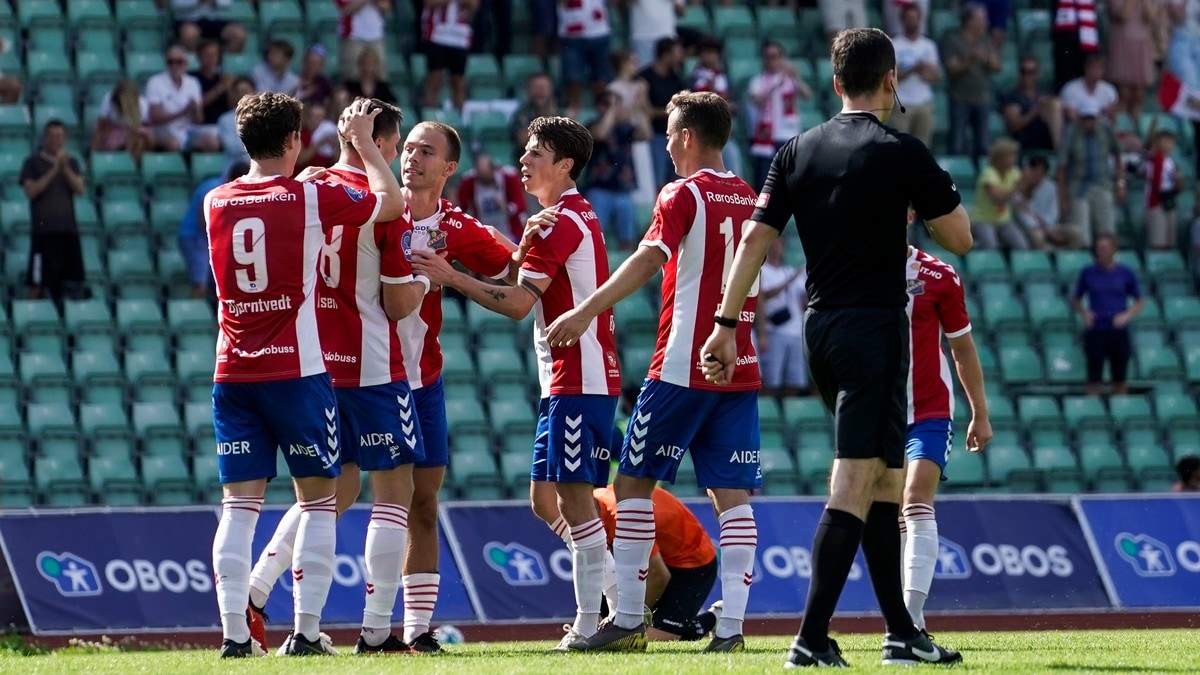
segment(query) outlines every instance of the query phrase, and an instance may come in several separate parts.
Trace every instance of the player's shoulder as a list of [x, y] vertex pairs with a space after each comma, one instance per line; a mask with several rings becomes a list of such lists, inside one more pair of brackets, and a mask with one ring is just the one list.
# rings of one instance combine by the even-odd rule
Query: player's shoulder
[[443, 229], [464, 230], [481, 228], [482, 224], [473, 216], [463, 210], [448, 199], [442, 199], [440, 203], [440, 208], [442, 215], [440, 222]]
[[941, 281], [955, 284], [961, 286], [961, 280], [954, 266], [929, 253], [917, 249], [916, 259], [923, 270], [928, 270], [923, 276], [931, 277], [936, 281]]
[[589, 222], [598, 220], [593, 206], [577, 189], [573, 188], [562, 195], [556, 206], [560, 217], [564, 215], [573, 220], [582, 226], [586, 226]]

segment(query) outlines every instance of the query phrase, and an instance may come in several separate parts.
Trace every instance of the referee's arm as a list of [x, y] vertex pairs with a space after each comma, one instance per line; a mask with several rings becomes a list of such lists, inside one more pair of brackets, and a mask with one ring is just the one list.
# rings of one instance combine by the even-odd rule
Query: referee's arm
[[959, 204], [954, 210], [942, 216], [926, 220], [926, 227], [936, 242], [945, 249], [959, 255], [963, 255], [970, 251], [973, 244], [973, 237], [971, 233], [969, 216], [963, 205]]
[[701, 349], [700, 357], [706, 379], [716, 384], [728, 384], [732, 378], [737, 356], [736, 335], [736, 326], [747, 297], [758, 276], [770, 246], [780, 234], [780, 230], [759, 221], [750, 221], [750, 226], [738, 246], [722, 300], [716, 316], [727, 322], [732, 321], [731, 325], [716, 324], [712, 333]]

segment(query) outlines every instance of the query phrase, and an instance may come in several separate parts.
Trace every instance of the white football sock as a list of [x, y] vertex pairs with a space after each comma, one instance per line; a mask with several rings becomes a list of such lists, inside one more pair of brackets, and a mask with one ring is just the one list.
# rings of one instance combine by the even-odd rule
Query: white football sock
[[719, 515], [720, 533], [719, 545], [720, 551], [720, 575], [722, 592], [723, 610], [714, 630], [714, 637], [725, 638], [742, 633], [742, 627], [751, 584], [753, 580], [755, 551], [757, 544], [757, 528], [752, 509], [748, 503], [727, 510]]
[[933, 505], [923, 504], [911, 504], [904, 507], [903, 512], [908, 532], [903, 553], [903, 566], [904, 600], [916, 627], [920, 629], [925, 629], [924, 607], [931, 587], [939, 550], [938, 531]]
[[549, 524], [550, 529], [562, 540], [569, 550], [572, 550], [572, 544], [570, 528], [560, 514], [554, 522]]
[[440, 589], [440, 573], [414, 573], [403, 577], [402, 581], [404, 590], [404, 641], [410, 643], [417, 637], [429, 631], [430, 625]]
[[606, 548], [605, 552], [603, 572], [603, 595], [607, 602], [610, 615], [615, 615], [618, 601], [618, 588], [616, 568], [613, 553]]
[[[898, 526], [900, 537], [900, 547], [902, 554], [907, 544], [907, 526], [903, 515], [900, 515], [898, 519]], [[902, 565], [902, 571], [903, 569], [903, 563]]]
[[616, 569], [618, 597], [614, 622], [619, 628], [632, 629], [643, 623], [649, 558], [655, 542], [656, 535], [652, 500], [648, 499], [627, 499], [618, 502], [613, 552]]
[[[363, 623], [364, 637], [369, 646], [375, 646], [382, 643], [390, 633], [392, 618], [396, 597], [401, 585], [401, 572], [407, 543], [408, 525], [408, 508], [399, 505], [378, 503], [373, 506], [365, 543], [366, 581], [366, 591]], [[367, 629], [373, 629], [372, 635], [367, 634]]]
[[319, 620], [328, 596], [331, 583], [334, 563], [337, 513], [335, 495], [325, 498], [300, 503], [301, 513], [295, 547], [293, 570], [293, 593], [295, 609], [295, 631], [310, 641], [319, 639]]
[[223, 628], [223, 637], [242, 644], [251, 638], [245, 612], [249, 597], [249, 578], [253, 535], [263, 501], [262, 497], [225, 497], [222, 501], [221, 517], [213, 541], [213, 566], [216, 583], [217, 600]]
[[574, 628], [580, 635], [587, 637], [595, 633], [599, 622], [600, 607], [602, 594], [604, 555], [608, 543], [602, 521], [598, 517], [579, 525], [571, 527], [571, 538], [574, 545], [572, 554], [574, 587], [577, 606], [577, 613]]
[[296, 534], [298, 530], [301, 511], [299, 504], [294, 504], [284, 515], [280, 521], [273, 536], [259, 557], [250, 576], [250, 600], [256, 607], [264, 608], [270, 593], [278, 579], [291, 565]]

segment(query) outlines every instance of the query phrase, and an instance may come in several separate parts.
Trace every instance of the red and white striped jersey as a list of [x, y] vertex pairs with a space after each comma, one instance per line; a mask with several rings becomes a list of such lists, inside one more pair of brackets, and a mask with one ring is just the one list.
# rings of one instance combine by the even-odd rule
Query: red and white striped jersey
[[660, 248], [669, 258], [663, 269], [662, 302], [656, 350], [650, 364], [649, 377], [682, 387], [719, 391], [743, 391], [761, 389], [758, 361], [751, 339], [758, 292], [757, 279], [740, 312], [736, 338], [738, 354], [733, 380], [729, 385], [714, 385], [704, 379], [698, 352], [713, 329], [713, 318], [720, 304], [738, 244], [743, 236], [743, 227], [752, 215], [757, 197], [754, 190], [731, 172], [720, 173], [703, 168], [690, 177], [672, 182], [661, 190], [653, 211], [652, 221], [640, 245]]
[[427, 6], [423, 10], [421, 20], [423, 40], [447, 47], [459, 49], [470, 49], [472, 37], [472, 24], [467, 12], [465, 12], [459, 0], [451, 0], [446, 4], [436, 8]]
[[206, 196], [204, 209], [211, 262], [219, 301], [216, 382], [266, 382], [326, 373], [317, 326], [316, 297], [317, 267], [325, 239], [324, 233], [338, 226], [356, 227], [373, 224], [380, 207], [378, 196], [368, 191], [320, 183], [302, 183], [280, 176], [254, 182], [245, 178], [217, 187]]
[[[414, 222], [411, 231], [403, 238], [403, 249], [410, 259], [412, 250], [430, 250], [444, 254], [448, 262], [459, 262], [474, 273], [500, 279], [508, 274], [512, 254], [497, 242], [489, 231], [474, 218], [457, 208], [448, 200], [442, 199], [437, 212], [430, 217]], [[441, 376], [443, 357], [438, 339], [442, 325], [442, 292], [438, 290], [427, 294], [420, 309], [399, 322], [398, 326], [410, 387], [416, 389], [433, 384]]]
[[971, 327], [965, 304], [962, 282], [952, 266], [913, 247], [906, 265], [906, 275], [909, 300], [907, 307], [910, 321], [910, 365], [907, 385], [908, 401], [907, 422], [911, 424], [928, 419], [952, 418], [954, 401], [950, 368], [942, 346], [942, 336], [953, 338], [970, 332]]
[[554, 226], [542, 229], [533, 241], [519, 272], [520, 278], [534, 280], [553, 279], [535, 306], [534, 340], [542, 399], [554, 395], [620, 395], [620, 371], [615, 345], [615, 327], [612, 309], [607, 310], [596, 317], [576, 343], [569, 347], [549, 347], [545, 328], [561, 315], [592, 294], [609, 278], [609, 266], [601, 225], [591, 204], [574, 187], [562, 194], [556, 207], [559, 217]]
[[[318, 269], [322, 280], [318, 290], [317, 313], [325, 363], [335, 387], [368, 387], [407, 379], [396, 323], [388, 319], [381, 302], [382, 284], [405, 284], [412, 281], [412, 269], [402, 247], [402, 236], [411, 230], [411, 220], [407, 217], [385, 222], [377, 222], [358, 228], [337, 225], [327, 231]], [[340, 162], [329, 169], [329, 182], [362, 190], [369, 190], [366, 172]]]
[[[341, 41], [353, 39], [370, 42], [383, 40], [386, 28], [384, 15], [374, 2], [365, 2], [355, 12], [348, 14], [342, 14], [339, 19], [339, 37]], [[352, 0], [334, 0], [339, 11], [352, 4]]]
[[575, 38], [589, 38], [602, 37], [610, 34], [611, 28], [607, 15], [606, 0], [565, 0], [557, 3], [558, 23], [558, 33], [560, 37]]

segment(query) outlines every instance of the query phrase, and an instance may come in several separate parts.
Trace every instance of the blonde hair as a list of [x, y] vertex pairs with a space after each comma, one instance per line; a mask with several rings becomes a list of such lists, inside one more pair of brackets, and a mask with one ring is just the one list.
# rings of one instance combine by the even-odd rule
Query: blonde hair
[[1010, 154], [1015, 158], [1019, 155], [1020, 149], [1019, 143], [1012, 139], [1002, 138], [997, 140], [991, 145], [988, 155], [988, 160], [990, 164], [996, 164], [1000, 158]]
[[122, 79], [116, 83], [111, 93], [111, 102], [112, 108], [125, 126], [131, 129], [136, 129], [140, 127], [142, 122], [141, 115], [140, 96], [136, 84], [132, 80]]

